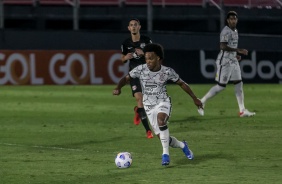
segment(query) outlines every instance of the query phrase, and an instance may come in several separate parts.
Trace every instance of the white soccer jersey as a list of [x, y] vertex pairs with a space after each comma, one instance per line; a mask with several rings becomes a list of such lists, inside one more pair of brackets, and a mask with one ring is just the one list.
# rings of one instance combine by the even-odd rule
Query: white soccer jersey
[[167, 101], [171, 101], [167, 93], [166, 85], [169, 80], [175, 82], [179, 80], [179, 76], [172, 68], [161, 65], [161, 69], [157, 72], [153, 72], [149, 70], [146, 64], [144, 64], [136, 67], [131, 71], [129, 73], [130, 77], [133, 78], [139, 78], [142, 87], [143, 97], [143, 104], [146, 105], [155, 105], [161, 102]]
[[[231, 29], [227, 26], [225, 26], [221, 32], [220, 37], [220, 42], [223, 42], [227, 43], [227, 46], [233, 48], [237, 48], [238, 46], [238, 38], [239, 40], [237, 29], [233, 30]], [[222, 49], [218, 55], [217, 60], [222, 60], [222, 59], [227, 61], [232, 62], [235, 60], [237, 61], [236, 56], [237, 53], [236, 52], [224, 51]]]

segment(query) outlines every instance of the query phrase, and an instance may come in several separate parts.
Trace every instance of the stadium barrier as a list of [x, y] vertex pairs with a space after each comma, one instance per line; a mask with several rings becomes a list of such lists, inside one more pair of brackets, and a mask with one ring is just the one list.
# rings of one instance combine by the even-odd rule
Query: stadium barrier
[[[121, 55], [120, 50], [84, 50], [86, 51], [77, 50], [0, 50], [0, 85], [91, 85], [114, 84], [118, 82], [120, 78], [127, 74], [129, 69], [128, 64], [123, 64], [120, 59]], [[214, 83], [215, 69], [215, 60], [219, 51], [214, 51], [196, 50], [192, 51], [182, 50], [166, 50], [165, 55], [164, 65], [172, 67], [176, 72], [180, 74], [180, 77], [189, 83]], [[282, 83], [282, 52], [270, 52], [250, 51], [249, 57], [244, 55], [240, 64], [242, 72], [242, 76], [245, 83]]]
[[110, 84], [117, 83], [121, 77], [128, 73], [128, 65], [122, 63], [120, 59], [121, 55], [118, 51], [49, 51], [45, 50], [39, 51], [35, 50], [23, 51], [18, 50], [13, 51], [9, 50], [0, 51], [0, 85], [69, 85], [92, 84]]

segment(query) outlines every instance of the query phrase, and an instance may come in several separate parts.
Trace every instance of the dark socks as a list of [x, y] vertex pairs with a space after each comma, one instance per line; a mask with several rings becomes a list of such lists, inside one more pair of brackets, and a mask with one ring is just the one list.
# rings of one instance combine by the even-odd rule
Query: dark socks
[[144, 127], [146, 130], [146, 132], [150, 130], [151, 130], [149, 126], [147, 116], [144, 108], [138, 108], [137, 111]]

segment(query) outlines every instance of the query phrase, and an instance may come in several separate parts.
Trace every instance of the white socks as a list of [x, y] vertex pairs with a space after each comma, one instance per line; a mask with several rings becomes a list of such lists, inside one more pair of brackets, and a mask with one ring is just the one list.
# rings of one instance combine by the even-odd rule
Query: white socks
[[234, 86], [235, 93], [239, 107], [239, 111], [242, 112], [245, 108], [244, 103], [244, 99], [243, 86], [243, 82], [241, 82], [235, 85]]
[[206, 103], [207, 100], [215, 96], [216, 94], [225, 89], [226, 88], [218, 85], [214, 85], [216, 86], [213, 86], [201, 100], [201, 101], [203, 104]]
[[[162, 144], [163, 150], [163, 154], [165, 154], [169, 155], [169, 146], [171, 146], [173, 148], [179, 148], [183, 149], [185, 145], [184, 144], [184, 143], [178, 140], [174, 137], [173, 136], [169, 136], [169, 130], [167, 129], [163, 131], [160, 131], [160, 139]], [[169, 144], [170, 139], [171, 137], [171, 141]]]
[[163, 154], [168, 154], [169, 156], [169, 129], [167, 128], [166, 130], [160, 131], [160, 138], [163, 149]]
[[[239, 83], [235, 85], [234, 84], [235, 96], [236, 96], [239, 108], [240, 113], [241, 112], [245, 109], [244, 102], [243, 84], [243, 83], [244, 82], [241, 82]], [[223, 87], [218, 85], [214, 85], [216, 86], [213, 86], [201, 100], [202, 103], [205, 104], [207, 100], [215, 96], [215, 95], [226, 88]]]
[[179, 148], [183, 149], [185, 145], [184, 144], [184, 143], [176, 139], [175, 137], [171, 136], [170, 135], [171, 141], [169, 146], [171, 146], [173, 148]]

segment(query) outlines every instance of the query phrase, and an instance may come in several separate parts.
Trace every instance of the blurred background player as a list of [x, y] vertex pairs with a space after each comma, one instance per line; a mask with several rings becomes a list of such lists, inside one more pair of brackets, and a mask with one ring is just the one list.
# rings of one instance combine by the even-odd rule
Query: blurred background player
[[[129, 69], [130, 71], [137, 66], [143, 64], [145, 64], [145, 61], [143, 49], [148, 43], [152, 43], [151, 39], [148, 37], [140, 34], [141, 24], [140, 26], [140, 21], [134, 18], [129, 20], [128, 30], [130, 31], [131, 37], [125, 39], [121, 46], [122, 54], [122, 55], [121, 59], [123, 63], [125, 63], [129, 61]], [[143, 96], [142, 94], [142, 90], [139, 79], [137, 78], [130, 81], [131, 91], [132, 89], [132, 94], [135, 98], [138, 105], [134, 107], [135, 116], [134, 117], [134, 123], [135, 125], [139, 125], [141, 120], [143, 125], [146, 130], [146, 134], [147, 138], [153, 138], [153, 135], [151, 130], [149, 126], [148, 120], [143, 106], [142, 100]]]
[[159, 138], [163, 147], [162, 160], [161, 164], [164, 166], [169, 165], [170, 161], [169, 150], [169, 146], [175, 148], [181, 148], [187, 158], [191, 160], [194, 158], [192, 151], [190, 150], [186, 141], [181, 142], [174, 137], [170, 135], [169, 129], [167, 123], [169, 118], [171, 114], [172, 106], [171, 99], [167, 93], [166, 85], [169, 80], [177, 84], [193, 99], [194, 103], [198, 108], [202, 108], [202, 103], [195, 95], [187, 83], [184, 82], [179, 76], [172, 68], [161, 65], [164, 55], [163, 47], [161, 45], [152, 43], [145, 46], [144, 50], [146, 63], [131, 70], [128, 75], [127, 75], [120, 80], [117, 86], [113, 91], [113, 95], [117, 95], [121, 94], [121, 88], [127, 84], [127, 82], [136, 78], [139, 78], [143, 89], [143, 103], [147, 114], [150, 121], [151, 126], [154, 132]]
[[[248, 55], [248, 51], [245, 49], [236, 48], [238, 47], [238, 32], [236, 28], [238, 20], [237, 14], [234, 10], [227, 13], [226, 19], [227, 25], [222, 29], [220, 36], [220, 52], [218, 55], [216, 62], [217, 67], [217, 71], [215, 80], [217, 81], [217, 85], [213, 86], [208, 92], [201, 100], [204, 105], [209, 99], [213, 97], [220, 92], [225, 89], [226, 85], [229, 81], [233, 81], [235, 89], [235, 94], [239, 107], [239, 117], [247, 117], [254, 116], [256, 112], [251, 112], [246, 109], [244, 103], [244, 99], [243, 84], [242, 80], [240, 67], [239, 62], [241, 60], [241, 56], [236, 54], [238, 53], [244, 55]], [[198, 111], [200, 115], [204, 116], [204, 109], [199, 107]]]

